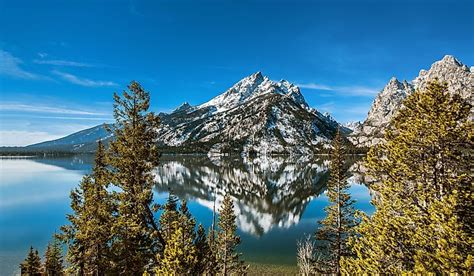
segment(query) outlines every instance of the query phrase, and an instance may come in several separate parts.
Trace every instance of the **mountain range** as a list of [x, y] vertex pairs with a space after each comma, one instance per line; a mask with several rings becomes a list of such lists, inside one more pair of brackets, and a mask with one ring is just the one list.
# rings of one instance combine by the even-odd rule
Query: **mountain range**
[[[286, 80], [274, 81], [258, 72], [242, 79], [220, 95], [201, 105], [193, 106], [188, 103], [184, 103], [170, 113], [160, 113], [161, 125], [157, 130], [159, 135], [158, 143], [164, 152], [197, 152], [215, 154], [226, 152], [237, 152], [245, 154], [309, 154], [327, 150], [339, 126], [344, 134], [356, 147], [368, 147], [383, 141], [383, 133], [391, 119], [403, 105], [403, 100], [417, 90], [425, 87], [427, 82], [436, 78], [443, 82], [447, 82], [450, 93], [456, 93], [473, 103], [474, 77], [473, 67], [469, 68], [450, 55], [433, 64], [429, 70], [421, 70], [418, 76], [411, 81], [400, 81], [394, 76], [376, 97], [364, 121], [345, 124], [338, 123], [328, 114], [322, 114], [317, 110], [308, 106], [299, 88]], [[26, 150], [48, 151], [93, 152], [97, 141], [113, 139], [113, 135], [106, 130], [105, 125], [100, 125], [89, 129], [83, 130], [60, 139], [27, 146]]]

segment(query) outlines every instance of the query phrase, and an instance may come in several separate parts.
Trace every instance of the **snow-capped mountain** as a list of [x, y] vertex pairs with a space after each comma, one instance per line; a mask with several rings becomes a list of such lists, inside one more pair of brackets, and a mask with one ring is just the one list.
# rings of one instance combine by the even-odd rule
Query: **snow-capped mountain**
[[[165, 152], [207, 152], [212, 155], [231, 151], [245, 154], [254, 153], [266, 154], [273, 153], [306, 154], [328, 148], [339, 124], [328, 114], [322, 114], [315, 109], [309, 107], [298, 87], [284, 80], [275, 82], [257, 72], [239, 81], [226, 91], [205, 103], [193, 106], [186, 102], [168, 114], [160, 113], [162, 124], [157, 130], [159, 135], [158, 143]], [[358, 147], [367, 147], [378, 143], [382, 140], [384, 131], [392, 118], [402, 106], [403, 100], [418, 89], [424, 89], [428, 81], [438, 78], [441, 82], [447, 81], [450, 92], [460, 94], [473, 104], [474, 76], [473, 70], [451, 56], [445, 56], [442, 60], [435, 62], [429, 70], [421, 70], [418, 76], [412, 82], [402, 81], [392, 78], [375, 99], [365, 121], [351, 123], [340, 127], [344, 134], [349, 135], [349, 140]], [[31, 145], [26, 149], [43, 150], [55, 150], [79, 152], [89, 152], [95, 149], [96, 141], [101, 139], [106, 141], [114, 137], [101, 125], [57, 140]]]
[[238, 82], [224, 93], [197, 107], [197, 108], [214, 107], [216, 112], [221, 112], [229, 110], [245, 103], [257, 97], [270, 93], [285, 95], [290, 98], [296, 103], [307, 109], [308, 107], [298, 88], [292, 84], [285, 80], [278, 82], [273, 82], [267, 77], [263, 76], [261, 72], [258, 72], [243, 79]]
[[332, 118], [325, 116], [316, 110], [309, 108], [298, 87], [284, 80], [277, 82], [273, 81], [258, 72], [239, 81], [229, 89], [220, 95], [203, 104], [196, 106], [183, 105], [170, 114], [161, 114], [162, 120], [162, 125], [159, 130], [160, 141], [162, 145], [170, 147], [193, 147], [206, 148], [212, 153], [218, 153], [229, 149], [245, 153], [308, 153], [326, 147], [332, 138], [338, 125]]
[[449, 91], [452, 93], [459, 94], [464, 98], [473, 103], [474, 79], [474, 72], [460, 62], [452, 56], [448, 55], [441, 60], [434, 63], [428, 71], [422, 69], [418, 76], [410, 83], [406, 81], [400, 82], [396, 78], [392, 78], [389, 82], [377, 96], [373, 103], [366, 119], [361, 125], [355, 128], [349, 139], [357, 146], [364, 147], [368, 147], [381, 142], [383, 138], [384, 131], [392, 118], [402, 106], [402, 101], [409, 95], [418, 90], [422, 91], [426, 86], [428, 82], [436, 78], [443, 82], [447, 82]]
[[[288, 153], [292, 154], [309, 153], [320, 149], [327, 148], [336, 131], [338, 124], [331, 116], [322, 114], [315, 109], [309, 108], [299, 88], [285, 80], [275, 82], [257, 72], [241, 80], [223, 93], [201, 105], [193, 106], [186, 102], [168, 114], [160, 113], [161, 125], [157, 131], [159, 135], [158, 142], [166, 151], [181, 152], [209, 152], [213, 154], [229, 151], [244, 153]], [[63, 150], [78, 151], [93, 151], [96, 141], [100, 139], [111, 138], [102, 125], [60, 139], [30, 146], [30, 148], [43, 149], [53, 147]]]

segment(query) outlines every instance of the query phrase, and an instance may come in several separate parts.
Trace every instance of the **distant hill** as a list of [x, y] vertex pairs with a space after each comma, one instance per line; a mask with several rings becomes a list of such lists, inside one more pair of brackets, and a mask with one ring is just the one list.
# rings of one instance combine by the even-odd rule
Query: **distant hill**
[[[114, 135], [106, 130], [106, 125], [102, 124], [97, 126], [74, 133], [65, 137], [50, 141], [35, 144], [24, 147], [25, 150], [30, 151], [39, 151], [62, 152], [74, 152], [81, 153], [94, 152], [96, 148], [97, 141], [101, 140], [107, 143]], [[107, 126], [112, 127], [111, 124]]]

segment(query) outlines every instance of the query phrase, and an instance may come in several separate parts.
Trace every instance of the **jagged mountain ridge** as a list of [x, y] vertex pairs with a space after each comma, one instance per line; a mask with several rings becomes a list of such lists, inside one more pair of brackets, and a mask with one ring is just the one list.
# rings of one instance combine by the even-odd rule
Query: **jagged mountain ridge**
[[448, 83], [448, 88], [451, 93], [460, 95], [471, 103], [473, 103], [474, 81], [474, 73], [470, 68], [463, 64], [454, 57], [450, 55], [446, 55], [443, 59], [432, 64], [429, 70], [421, 70], [418, 76], [410, 82], [405, 81], [401, 82], [394, 77], [389, 82], [376, 97], [364, 122], [355, 128], [349, 139], [352, 143], [359, 147], [368, 147], [380, 143], [383, 139], [384, 131], [393, 117], [402, 106], [403, 100], [414, 92], [418, 90], [422, 91], [426, 86], [428, 82], [437, 78], [439, 81]]
[[[241, 80], [223, 93], [203, 104], [196, 106], [192, 106], [186, 102], [169, 114], [159, 113], [162, 123], [158, 130], [158, 144], [167, 150], [178, 152], [186, 151], [193, 152], [197, 150], [208, 152], [213, 154], [231, 150], [235, 152], [250, 153], [254, 152], [263, 154], [274, 153], [297, 154], [314, 152], [328, 147], [330, 142], [334, 135], [339, 124], [331, 117], [309, 107], [298, 87], [285, 80], [275, 82], [257, 72]], [[107, 133], [104, 126], [97, 126], [60, 139], [28, 146], [33, 149], [58, 148], [75, 152], [94, 151], [96, 140], [106, 140], [111, 139], [111, 134]], [[102, 135], [90, 135], [90, 133], [101, 133]], [[82, 135], [87, 137], [78, 139]]]
[[[162, 125], [158, 130], [159, 134], [158, 143], [168, 152], [209, 152], [213, 154], [228, 151], [248, 153], [278, 153], [305, 154], [318, 151], [328, 147], [337, 127], [340, 126], [330, 115], [322, 114], [315, 109], [309, 108], [298, 87], [284, 80], [275, 82], [258, 72], [241, 80], [223, 93], [203, 104], [195, 106], [184, 103], [169, 114], [161, 113]], [[353, 131], [348, 140], [360, 147], [368, 147], [382, 141], [384, 131], [391, 119], [402, 106], [402, 101], [416, 90], [424, 88], [429, 80], [436, 78], [447, 82], [451, 92], [460, 94], [473, 103], [474, 80], [473, 69], [464, 65], [452, 56], [445, 56], [442, 60], [435, 62], [428, 71], [422, 69], [417, 77], [411, 82], [392, 79], [376, 97], [365, 121], [348, 124], [342, 127], [343, 133], [347, 134]], [[78, 152], [90, 152], [95, 150], [97, 140], [107, 141], [113, 137], [105, 131], [105, 127], [101, 125], [56, 140], [28, 146], [27, 149], [40, 150], [54, 150]]]
[[258, 72], [238, 82], [224, 93], [205, 103], [196, 107], [188, 106], [184, 108], [179, 108], [170, 114], [161, 114], [163, 126], [159, 129], [160, 140], [164, 145], [176, 147], [186, 145], [194, 145], [205, 144], [210, 147], [211, 152], [218, 152], [229, 147], [236, 147], [240, 151], [246, 153], [252, 152], [267, 153], [309, 153], [317, 147], [326, 147], [333, 136], [338, 125], [332, 118], [323, 115], [314, 109], [309, 108], [298, 87], [284, 80], [277, 82], [272, 81]]

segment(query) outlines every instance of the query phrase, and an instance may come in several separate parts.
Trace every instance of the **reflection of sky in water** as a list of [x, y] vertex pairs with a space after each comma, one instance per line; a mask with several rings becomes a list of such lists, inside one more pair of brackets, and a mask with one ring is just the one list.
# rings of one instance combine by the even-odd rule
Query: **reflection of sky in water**
[[57, 166], [42, 163], [27, 159], [1, 159], [0, 188], [0, 275], [11, 275], [17, 268], [19, 263], [24, 257], [26, 252], [30, 245], [43, 250], [51, 236], [65, 221], [65, 215], [69, 210], [69, 192], [80, 180], [83, 175], [82, 171], [67, 170]]
[[[305, 234], [314, 234], [317, 221], [323, 218], [327, 199], [323, 191], [328, 161], [324, 160], [313, 162], [306, 159], [288, 160], [282, 158], [249, 160], [210, 160], [204, 157], [163, 157], [161, 174], [158, 178], [157, 191], [154, 196], [158, 203], [164, 203], [170, 188], [179, 196], [188, 199], [190, 209], [195, 218], [207, 228], [211, 226], [214, 190], [217, 186], [216, 211], [219, 207], [224, 190], [229, 190], [234, 197], [238, 217], [239, 232], [243, 242], [240, 248], [247, 260], [274, 263], [295, 264], [296, 240], [303, 238]], [[84, 174], [90, 170], [93, 158], [89, 156], [76, 157], [28, 159], [0, 159], [0, 275], [11, 275], [25, 256], [30, 245], [43, 251], [52, 234], [58, 231], [59, 227], [66, 223], [65, 215], [70, 212], [69, 203], [69, 193], [79, 182]], [[370, 213], [374, 210], [369, 202], [370, 196], [366, 186], [354, 183], [349, 191], [357, 201], [356, 207]]]

